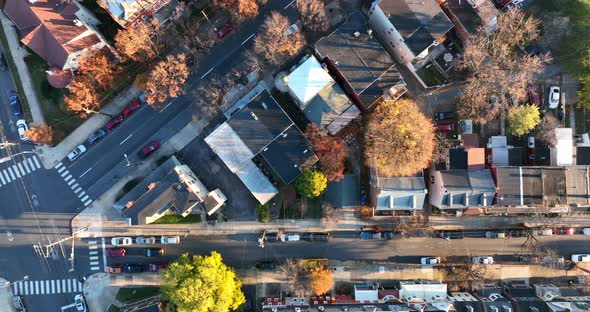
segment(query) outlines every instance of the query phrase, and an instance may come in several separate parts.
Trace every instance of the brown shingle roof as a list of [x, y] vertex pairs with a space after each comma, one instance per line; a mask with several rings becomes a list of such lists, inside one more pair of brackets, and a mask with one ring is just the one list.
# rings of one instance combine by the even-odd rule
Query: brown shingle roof
[[26, 0], [6, 0], [4, 10], [15, 24], [21, 33], [22, 37], [21, 41], [49, 63], [52, 66], [63, 68], [68, 58], [69, 54], [88, 48], [100, 42], [100, 40], [94, 32], [86, 32], [89, 30], [85, 25], [78, 26], [74, 24], [75, 14], [79, 10], [75, 3], [61, 4], [55, 0], [39, 0], [33, 4], [30, 3]]

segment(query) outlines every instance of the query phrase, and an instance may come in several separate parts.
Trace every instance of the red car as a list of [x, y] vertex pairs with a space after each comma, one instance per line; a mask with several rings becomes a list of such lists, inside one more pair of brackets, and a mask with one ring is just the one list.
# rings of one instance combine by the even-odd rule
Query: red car
[[454, 131], [455, 129], [455, 125], [451, 123], [452, 124], [438, 124], [436, 125], [436, 129], [439, 131]]
[[218, 40], [222, 39], [226, 36], [233, 31], [236, 25], [234, 21], [232, 20], [222, 26], [217, 30], [216, 35]]
[[148, 265], [148, 271], [153, 272], [157, 272], [161, 270], [162, 269], [166, 268], [168, 265], [168, 263], [165, 263], [162, 262], [158, 263], [153, 263]]
[[122, 272], [122, 268], [121, 265], [113, 265], [111, 266], [107, 266], [106, 269], [106, 273], [110, 273], [117, 274]]
[[540, 107], [541, 103], [539, 92], [539, 86], [535, 84], [529, 84], [527, 87], [528, 95], [529, 99], [529, 103]]
[[109, 129], [109, 131], [117, 127], [121, 124], [124, 119], [124, 118], [123, 114], [119, 114], [115, 116], [111, 119], [111, 120], [107, 122], [106, 126], [105, 126], [108, 131]]
[[122, 110], [122, 114], [123, 114], [125, 118], [129, 117], [129, 116], [140, 108], [140, 101], [139, 103], [138, 99], [133, 99], [131, 103]]
[[159, 148], [157, 141], [151, 141], [148, 145], [144, 146], [139, 152], [138, 155], [142, 158], [144, 158], [148, 156], [152, 153]]
[[111, 248], [107, 249], [107, 256], [120, 257], [124, 257], [126, 254], [126, 250], [123, 248]]

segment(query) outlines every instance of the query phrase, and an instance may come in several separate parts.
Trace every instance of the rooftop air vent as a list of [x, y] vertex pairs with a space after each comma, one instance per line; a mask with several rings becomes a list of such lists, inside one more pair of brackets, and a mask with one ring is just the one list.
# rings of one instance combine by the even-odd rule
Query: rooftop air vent
[[359, 37], [360, 36], [360, 32], [358, 31], [356, 31], [353, 33], [354, 37]]
[[254, 120], [258, 120], [258, 118], [255, 113], [254, 115], [254, 112], [250, 112], [250, 114], [253, 118]]

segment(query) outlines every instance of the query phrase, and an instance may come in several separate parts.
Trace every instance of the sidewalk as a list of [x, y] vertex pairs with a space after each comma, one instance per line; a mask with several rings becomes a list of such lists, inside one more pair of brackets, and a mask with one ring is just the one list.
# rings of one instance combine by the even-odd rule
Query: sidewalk
[[[197, 122], [190, 122], [181, 130], [175, 135], [167, 141], [151, 156], [149, 161], [145, 161], [140, 165], [131, 173], [112, 185], [108, 191], [103, 194], [88, 207], [72, 219], [71, 225], [73, 233], [85, 227], [89, 229], [78, 234], [79, 237], [99, 237], [104, 236], [103, 228], [111, 228], [113, 233], [119, 233], [127, 231], [128, 226], [125, 221], [112, 207], [116, 200], [116, 196], [127, 182], [136, 178], [146, 176], [157, 167], [156, 161], [164, 156], [170, 156], [187, 145], [198, 136], [207, 123], [204, 119]], [[170, 233], [177, 233], [179, 229], [171, 229]]]
[[6, 283], [8, 283], [7, 279], [0, 278], [0, 311], [5, 312], [16, 312], [16, 308], [14, 306], [12, 298], [12, 291], [10, 287], [5, 287]]
[[44, 117], [41, 107], [34, 90], [28, 68], [23, 58], [28, 54], [25, 48], [21, 47], [19, 37], [16, 31], [16, 29], [11, 20], [5, 15], [4, 10], [0, 14], [0, 21], [8, 42], [9, 47], [4, 47], [10, 50], [5, 52], [10, 53], [15, 64], [22, 84], [23, 91], [29, 105], [33, 121], [33, 123], [38, 124], [46, 123]]

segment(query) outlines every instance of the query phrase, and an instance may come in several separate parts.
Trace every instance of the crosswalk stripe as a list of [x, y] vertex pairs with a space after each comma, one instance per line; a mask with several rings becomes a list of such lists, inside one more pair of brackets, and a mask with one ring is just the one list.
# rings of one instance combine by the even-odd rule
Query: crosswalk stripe
[[31, 168], [31, 171], [35, 171], [37, 168], [35, 167], [33, 162], [31, 158], [28, 158], [27, 161], [29, 164]]
[[92, 201], [90, 198], [88, 201], [84, 202], [85, 207], [86, 206], [89, 206], [92, 202]]
[[86, 196], [81, 199], [82, 202], [86, 201], [89, 197], [87, 194]]
[[35, 294], [39, 294], [39, 281], [35, 281]]
[[2, 174], [0, 174], [0, 180], [2, 183], [3, 184], [7, 184], [5, 181], [5, 180]]
[[89, 249], [96, 249], [99, 247], [95, 245], [92, 246], [89, 246]]
[[80, 184], [76, 183], [70, 187], [72, 188], [70, 189], [74, 190], [78, 187], [80, 186], [78, 185]]
[[57, 166], [56, 164], [54, 168], [56, 169], [60, 169], [58, 168], [62, 167], [63, 164], [61, 162], [57, 164]]
[[39, 162], [35, 156], [31, 157], [33, 158], [33, 160], [35, 163], [37, 167], [37, 169], [40, 169], [41, 167]]
[[70, 171], [66, 170], [65, 171], [61, 173], [61, 176], [62, 178], [69, 174], [69, 172]]
[[90, 255], [89, 260], [98, 260], [98, 256], [91, 256]]
[[71, 178], [72, 180], [72, 175], [69, 175], [63, 179], [65, 180], [63, 181], [68, 182]]
[[72, 282], [69, 278], [67, 281], [67, 292], [72, 292]]
[[59, 175], [60, 174], [65, 170], [66, 170], [66, 167], [64, 166], [65, 167], [61, 167], [58, 171]]
[[91, 267], [91, 270], [94, 271], [98, 270], [101, 268], [97, 266], [93, 267]]
[[8, 167], [7, 169], [10, 174], [10, 176], [12, 179], [13, 180], [17, 179], [16, 178], [11, 168], [12, 167]]
[[66, 292], [66, 280], [64, 279], [61, 280], [62, 288], [62, 292]]
[[54, 294], [56, 292], [55, 281], [56, 280], [51, 280], [51, 294]]
[[20, 171], [22, 175], [23, 176], [27, 174], [27, 173], [23, 168], [22, 164], [20, 163], [21, 162], [17, 163], [18, 168]]
[[70, 186], [77, 181], [74, 179], [72, 179], [72, 181], [71, 179], [69, 183], [68, 181], [68, 185]]
[[56, 293], [61, 293], [60, 280], [57, 280], [56, 283], [56, 287], [57, 285], [56, 289]]
[[3, 170], [2, 172], [8, 182], [11, 182], [11, 180], [6, 170]]
[[75, 194], [78, 194], [81, 190], [82, 192], [82, 188], [80, 187], [79, 187], [75, 190]]
[[45, 294], [45, 289], [44, 285], [45, 285], [44, 281], [41, 281], [40, 286], [40, 292], [41, 294]]
[[97, 265], [100, 263], [97, 261], [93, 261], [89, 263], [91, 264], [89, 265]]
[[14, 170], [15, 174], [17, 177], [18, 178], [22, 177], [21, 176], [20, 173], [19, 173], [17, 168], [16, 165], [13, 165], [11, 168]]
[[92, 241], [88, 241], [88, 244], [96, 244], [99, 242], [95, 240], [90, 240]]
[[45, 289], [47, 294], [51, 293], [50, 292], [50, 282], [51, 281], [47, 280], [45, 282]]
[[78, 195], [79, 199], [80, 198], [86, 195], [86, 193], [87, 192], [83, 191], [79, 194]]
[[23, 160], [25, 161], [22, 161], [22, 165], [23, 165], [27, 174], [29, 174], [31, 171], [28, 166], [27, 164], [27, 160]]
[[29, 294], [28, 287], [28, 283], [26, 282], [22, 283], [24, 284], [24, 294], [27, 295]]
[[82, 283], [78, 281], [77, 283], [79, 291], [80, 292], [84, 291], [83, 290], [83, 285]]
[[93, 256], [91, 255], [97, 255], [98, 253], [98, 251], [96, 250], [91, 250], [93, 251], [89, 251], [89, 255]]

